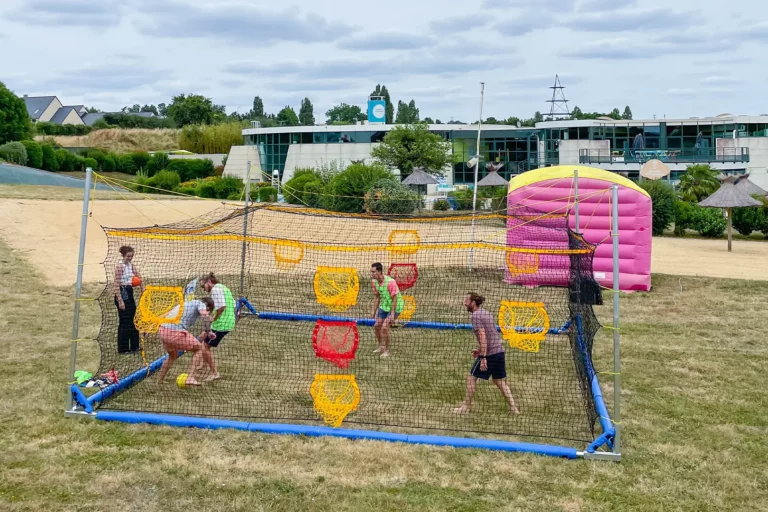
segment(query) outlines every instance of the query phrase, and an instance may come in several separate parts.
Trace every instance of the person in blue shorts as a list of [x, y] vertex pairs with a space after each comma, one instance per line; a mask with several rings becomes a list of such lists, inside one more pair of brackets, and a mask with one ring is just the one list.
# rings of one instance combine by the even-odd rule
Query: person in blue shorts
[[392, 277], [384, 275], [382, 263], [376, 262], [371, 265], [372, 287], [374, 292], [373, 311], [372, 316], [375, 320], [374, 329], [377, 342], [377, 346], [373, 353], [380, 353], [382, 359], [390, 356], [389, 348], [390, 342], [390, 329], [392, 323], [404, 309], [404, 302], [396, 282]]

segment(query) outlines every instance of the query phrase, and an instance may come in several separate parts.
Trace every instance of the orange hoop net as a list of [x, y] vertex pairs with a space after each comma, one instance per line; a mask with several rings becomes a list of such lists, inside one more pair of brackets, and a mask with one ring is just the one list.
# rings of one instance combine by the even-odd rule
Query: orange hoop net
[[316, 322], [312, 338], [316, 357], [322, 358], [343, 369], [347, 368], [354, 357], [359, 344], [359, 335], [357, 326], [354, 322], [334, 321], [327, 321], [320, 319]]
[[395, 280], [401, 292], [402, 291], [414, 286], [418, 278], [418, 270], [415, 263], [392, 263], [389, 267], [387, 274]]

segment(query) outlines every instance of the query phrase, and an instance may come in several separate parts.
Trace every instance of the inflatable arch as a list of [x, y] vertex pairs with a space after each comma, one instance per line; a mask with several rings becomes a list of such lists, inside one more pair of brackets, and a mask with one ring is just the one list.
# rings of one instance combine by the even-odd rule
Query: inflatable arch
[[[535, 214], [555, 214], [568, 212], [570, 227], [582, 235], [586, 241], [597, 246], [594, 254], [593, 269], [596, 280], [603, 286], [613, 287], [613, 258], [610, 234], [611, 220], [611, 187], [615, 184], [619, 185], [619, 282], [621, 291], [649, 291], [651, 286], [652, 206], [650, 196], [634, 182], [615, 173], [585, 166], [555, 166], [526, 172], [510, 180], [508, 192], [508, 209], [510, 216], [523, 211]], [[567, 272], [570, 265], [568, 258], [556, 255], [540, 254], [534, 266], [532, 261], [508, 262], [510, 282], [532, 286], [558, 284], [560, 271]], [[507, 238], [509, 246], [519, 245], [521, 240], [529, 239], [531, 243], [539, 246], [549, 238], [557, 235], [542, 232], [540, 228], [529, 228], [517, 219], [510, 219]], [[578, 170], [579, 210], [579, 230], [575, 227], [574, 202], [575, 195], [574, 170]]]

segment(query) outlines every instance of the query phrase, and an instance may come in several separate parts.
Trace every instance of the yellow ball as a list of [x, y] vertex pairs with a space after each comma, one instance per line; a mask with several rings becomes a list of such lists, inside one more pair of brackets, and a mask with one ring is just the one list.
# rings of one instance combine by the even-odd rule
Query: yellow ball
[[177, 386], [182, 389], [184, 389], [186, 385], [186, 382], [188, 375], [187, 373], [181, 373], [183, 374], [179, 374], [176, 380]]

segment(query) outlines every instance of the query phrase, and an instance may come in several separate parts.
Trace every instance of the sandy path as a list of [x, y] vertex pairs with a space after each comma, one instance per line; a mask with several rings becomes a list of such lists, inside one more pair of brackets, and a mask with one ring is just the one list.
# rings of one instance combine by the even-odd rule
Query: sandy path
[[[0, 236], [15, 249], [19, 250], [54, 285], [71, 285], [75, 282], [81, 210], [82, 205], [75, 201], [55, 201], [0, 199]], [[727, 252], [725, 240], [678, 239], [665, 237], [653, 239], [652, 272], [679, 275], [696, 275], [745, 279], [768, 280], [768, 242], [746, 241], [735, 241], [732, 254]], [[105, 276], [101, 263], [107, 252], [107, 241], [100, 225], [112, 227], [135, 227], [174, 222], [204, 214], [220, 206], [217, 201], [131, 201], [96, 201], [93, 217], [94, 222], [89, 222], [84, 277], [87, 282], [104, 282]]]
[[[76, 278], [82, 203], [75, 201], [61, 201], [0, 199], [0, 236], [13, 248], [18, 250], [54, 285], [61, 286], [72, 285]], [[84, 281], [89, 282], [105, 282], [105, 271], [101, 264], [107, 253], [107, 239], [100, 225], [112, 227], [139, 227], [156, 223], [161, 224], [179, 221], [204, 214], [222, 205], [218, 201], [188, 200], [140, 201], [130, 202], [116, 200], [112, 201], [97, 201], [88, 225], [84, 273]]]

